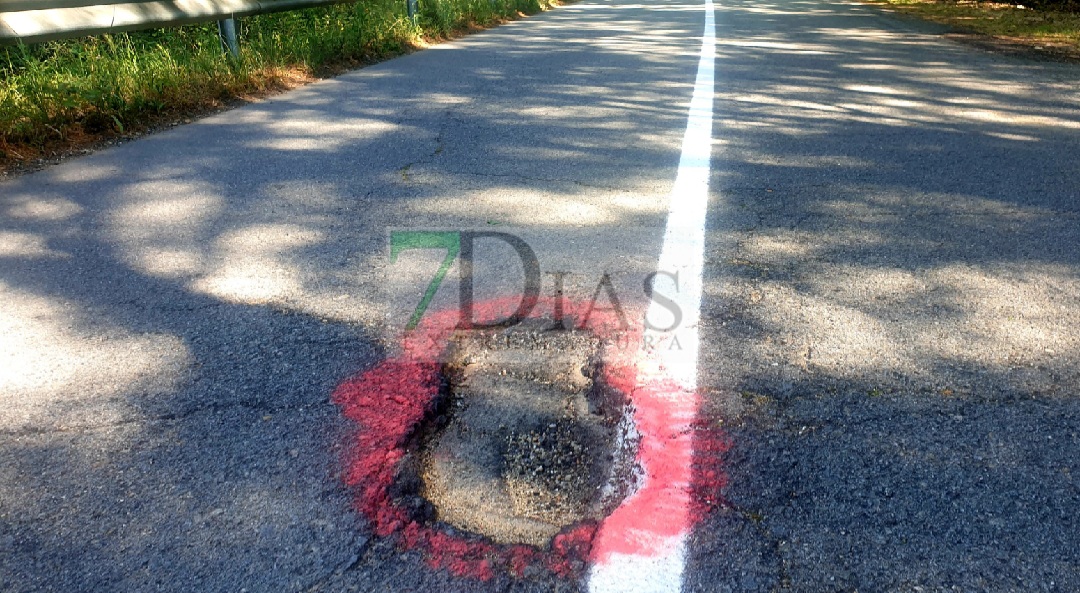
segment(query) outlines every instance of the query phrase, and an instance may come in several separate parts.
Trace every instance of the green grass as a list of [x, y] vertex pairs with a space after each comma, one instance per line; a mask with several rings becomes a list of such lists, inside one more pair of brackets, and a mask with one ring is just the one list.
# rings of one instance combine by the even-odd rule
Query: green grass
[[74, 146], [100, 136], [128, 132], [181, 115], [203, 111], [233, 99], [258, 94], [408, 51], [428, 39], [446, 38], [471, 26], [486, 26], [518, 15], [535, 13], [548, 6], [548, 0], [420, 0], [416, 24], [405, 15], [405, 0], [364, 0], [360, 2], [241, 19], [239, 23], [241, 58], [234, 64], [223, 55], [214, 23], [208, 24], [0, 48], [0, 160], [25, 160], [29, 155]]
[[1008, 39], [1033, 45], [1052, 45], [1066, 49], [1080, 50], [1080, 13], [1072, 11], [1047, 7], [1036, 10], [1005, 3], [945, 0], [870, 0], [875, 3], [888, 5], [895, 10], [931, 21], [953, 26], [960, 31]]

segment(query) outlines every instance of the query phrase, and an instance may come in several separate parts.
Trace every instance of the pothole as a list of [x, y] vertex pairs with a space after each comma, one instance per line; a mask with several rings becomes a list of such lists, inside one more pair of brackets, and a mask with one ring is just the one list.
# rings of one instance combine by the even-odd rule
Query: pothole
[[446, 383], [440, 404], [420, 433], [403, 481], [413, 493], [414, 508], [423, 507], [428, 520], [437, 520], [462, 530], [483, 535], [498, 543], [546, 546], [557, 533], [576, 523], [601, 520], [617, 507], [635, 484], [634, 459], [636, 448], [626, 397], [604, 384], [601, 371], [601, 341], [589, 331], [561, 329], [548, 320], [531, 319], [511, 327], [458, 333], [451, 338], [443, 373]]

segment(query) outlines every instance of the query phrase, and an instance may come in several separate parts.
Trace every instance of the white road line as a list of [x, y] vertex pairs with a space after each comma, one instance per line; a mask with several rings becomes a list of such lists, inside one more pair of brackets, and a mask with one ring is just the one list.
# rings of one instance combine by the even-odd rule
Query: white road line
[[[690, 500], [692, 445], [690, 426], [697, 414], [697, 373], [706, 215], [708, 206], [714, 95], [715, 26], [713, 0], [705, 0], [705, 23], [698, 68], [677, 175], [670, 197], [670, 209], [657, 271], [678, 274], [678, 287], [672, 278], [657, 276], [654, 289], [678, 303], [683, 318], [675, 333], [679, 345], [675, 348], [670, 335], [646, 328], [644, 343], [655, 345], [641, 350], [638, 368], [637, 390], [632, 394], [638, 431], [642, 438], [638, 459], [643, 470], [642, 485], [600, 527], [594, 545], [588, 580], [589, 593], [618, 593], [675, 592], [681, 589], [686, 558], [686, 542], [691, 527]], [[653, 301], [646, 316], [658, 326], [670, 325], [662, 321], [668, 310]]]

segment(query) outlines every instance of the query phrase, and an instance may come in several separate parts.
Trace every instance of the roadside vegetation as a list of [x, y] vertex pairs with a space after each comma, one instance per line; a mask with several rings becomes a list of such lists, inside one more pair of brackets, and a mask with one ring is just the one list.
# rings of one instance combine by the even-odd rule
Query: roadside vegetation
[[355, 3], [257, 16], [238, 20], [241, 58], [232, 62], [222, 51], [215, 23], [0, 48], [0, 171], [20, 168], [41, 159], [168, 124], [242, 100], [289, 88], [313, 79], [403, 53], [441, 39], [548, 8], [553, 0], [419, 0], [417, 21], [407, 18], [405, 0], [365, 0]]
[[949, 26], [958, 34], [969, 36], [971, 40], [1002, 49], [1017, 50], [1026, 49], [1080, 62], [1080, 0], [1018, 0], [1014, 2], [982, 2], [971, 0], [866, 0], [872, 3], [887, 6], [894, 11]]

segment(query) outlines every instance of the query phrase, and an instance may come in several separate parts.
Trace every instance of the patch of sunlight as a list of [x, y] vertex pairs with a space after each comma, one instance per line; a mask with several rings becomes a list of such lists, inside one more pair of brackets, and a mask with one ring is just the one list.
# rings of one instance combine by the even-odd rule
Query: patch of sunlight
[[901, 95], [912, 94], [909, 92], [895, 89], [891, 87], [868, 85], [849, 85], [842, 88], [851, 91], [865, 93], [878, 94]]
[[974, 74], [967, 76], [960, 76], [956, 71], [943, 70], [936, 77], [927, 72], [922, 75], [931, 77], [937, 84], [969, 91], [975, 91], [999, 95], [1011, 95], [1020, 97], [1033, 95], [1033, 90], [1030, 86], [1013, 83], [1004, 83], [1000, 81], [982, 81]]
[[914, 101], [899, 99], [888, 98], [881, 101], [881, 104], [892, 107], [905, 108], [914, 108], [925, 107], [924, 103]]
[[787, 105], [796, 108], [813, 110], [833, 113], [840, 112], [845, 112], [845, 110], [839, 106], [829, 105], [814, 102], [793, 100], [787, 102]]
[[249, 144], [253, 148], [267, 149], [281, 151], [326, 151], [333, 148], [325, 137], [321, 136], [313, 136], [308, 138], [299, 138], [295, 137], [281, 138], [273, 138]]
[[662, 201], [647, 197], [634, 193], [623, 193], [608, 198], [608, 203], [612, 206], [629, 213], [643, 213], [661, 215], [666, 214], [668, 210], [667, 205]]
[[[125, 190], [126, 203], [118, 207], [109, 218], [110, 238], [126, 247], [122, 251], [127, 262], [141, 272], [160, 277], [174, 278], [187, 276], [198, 272], [204, 260], [199, 247], [204, 243], [208, 225], [220, 214], [224, 202], [204, 184], [184, 183], [174, 180], [160, 180], [133, 184]], [[143, 196], [170, 196], [147, 199]]]
[[190, 285], [192, 289], [227, 301], [251, 304], [261, 304], [303, 292], [300, 270], [289, 261], [289, 252], [318, 243], [323, 239], [323, 233], [297, 225], [287, 224], [265, 224], [251, 226], [226, 233], [214, 243], [216, 267], [208, 276], [193, 281]]
[[[910, 363], [902, 346], [894, 334], [895, 326], [855, 306], [841, 304], [830, 298], [797, 293], [788, 287], [778, 287], [768, 291], [765, 301], [769, 305], [763, 308], [768, 322], [778, 327], [787, 327], [802, 335], [797, 339], [785, 338], [794, 343], [809, 341], [812, 365], [826, 367], [840, 376], [857, 375], [868, 371], [899, 370], [907, 368]], [[868, 275], [875, 276], [875, 271], [867, 271]], [[805, 361], [792, 361], [802, 366]]]
[[989, 136], [1007, 140], [1027, 142], [1037, 142], [1041, 141], [1040, 139], [1029, 135], [995, 132], [983, 132], [983, 134]]
[[511, 146], [499, 147], [495, 150], [506, 162], [541, 162], [545, 159], [572, 161], [583, 159], [584, 155], [581, 149], [556, 148], [549, 146], [535, 146], [515, 145]]
[[820, 129], [815, 129], [810, 126], [799, 126], [794, 124], [780, 123], [774, 120], [764, 121], [754, 121], [743, 118], [721, 119], [725, 126], [733, 130], [761, 128], [769, 131], [794, 137], [803, 137], [810, 136], [821, 135], [825, 132]]
[[790, 53], [804, 55], [833, 55], [839, 53], [832, 50], [830, 46], [820, 45], [800, 44], [770, 41], [746, 41], [718, 40], [717, 44], [726, 46], [776, 50], [785, 53]]
[[70, 161], [68, 166], [49, 169], [49, 175], [54, 181], [62, 183], [83, 183], [108, 179], [115, 177], [120, 171], [119, 167], [97, 163], [89, 164], [83, 161]]
[[914, 44], [908, 35], [902, 35], [879, 29], [861, 28], [821, 28], [816, 31], [821, 34], [840, 38], [846, 40], [855, 40], [888, 41], [892, 44], [898, 45], [900, 44], [909, 45]]
[[749, 237], [741, 246], [747, 252], [747, 260], [769, 262], [784, 262], [791, 259], [809, 257], [814, 250], [809, 243], [795, 236], [773, 236], [756, 234]]
[[[37, 295], [0, 283], [0, 353], [0, 427], [7, 430], [39, 425], [69, 426], [101, 421], [115, 420], [123, 416], [125, 405], [116, 398], [141, 392], [166, 392], [174, 389], [180, 375], [192, 362], [192, 356], [185, 342], [177, 336], [161, 333], [133, 333], [122, 327], [99, 322], [87, 323], [70, 304], [59, 299]], [[72, 402], [92, 407], [94, 412], [63, 413]]]
[[[596, 225], [613, 223], [619, 220], [619, 213], [609, 205], [595, 203], [571, 197], [546, 195], [542, 198], [538, 195], [529, 198], [523, 197], [521, 192], [506, 193], [496, 192], [484, 198], [480, 203], [491, 209], [492, 214], [516, 212], [508, 217], [513, 224], [527, 225], [536, 223], [547, 224]], [[523, 203], [543, 203], [542, 211], [525, 211], [514, 206]]]
[[[975, 368], [987, 368], [1006, 376], [1016, 370], [1045, 364], [1064, 373], [1076, 368], [1080, 354], [1080, 332], [1074, 331], [1075, 303], [1080, 294], [1080, 283], [1072, 266], [1026, 262], [980, 267], [957, 263], [926, 270], [909, 270], [849, 263], [825, 264], [797, 288], [784, 283], [765, 283], [752, 310], [768, 326], [781, 329], [779, 344], [804, 344], [794, 364], [817, 366], [838, 377], [858, 377], [862, 374], [890, 371], [932, 378], [932, 370], [943, 361], [958, 361]], [[789, 254], [784, 237], [758, 238], [748, 244], [748, 256], [774, 261], [778, 266], [804, 256], [798, 252]], [[776, 349], [775, 343], [756, 346], [764, 351]], [[833, 248], [837, 242], [831, 240], [825, 246]]]
[[305, 118], [301, 113], [294, 118], [276, 120], [264, 126], [270, 134], [266, 139], [249, 141], [246, 145], [252, 148], [260, 148], [285, 151], [330, 151], [362, 137], [366, 143], [402, 128], [399, 124], [376, 120], [361, 120], [354, 118], [343, 121], [330, 120], [323, 116], [313, 116]]
[[[424, 95], [424, 104], [454, 105], [463, 105], [473, 103], [473, 98], [471, 97], [442, 92], [431, 92]], [[500, 74], [496, 71], [492, 75]]]
[[30, 233], [7, 231], [0, 231], [0, 257], [36, 258], [41, 257], [68, 257], [69, 254], [51, 249], [47, 246], [45, 237]]
[[[571, 118], [584, 121], [589, 121], [589, 126], [604, 129], [625, 129], [624, 125], [617, 121], [620, 118], [626, 118], [626, 107], [604, 107], [592, 106], [585, 108], [576, 105], [559, 107], [559, 106], [544, 105], [543, 106], [523, 107], [510, 116], [514, 119], [529, 117], [540, 119], [556, 117]], [[619, 124], [613, 127], [608, 127], [609, 122]]]
[[631, 55], [646, 54], [653, 54], [662, 55], [662, 60], [669, 61], [681, 57], [696, 57], [698, 53], [691, 48], [677, 49], [669, 45], [664, 45], [662, 41], [670, 41], [670, 39], [657, 38], [654, 42], [648, 43], [633, 37], [612, 37], [586, 40], [589, 44], [614, 53], [623, 53]]
[[[939, 118], [922, 115], [912, 115], [896, 108], [892, 108], [879, 104], [869, 104], [841, 103], [841, 107], [853, 113], [845, 119], [849, 121], [872, 124], [902, 127], [910, 126], [917, 122], [940, 122]], [[865, 115], [853, 115], [857, 113]]]
[[741, 103], [757, 104], [764, 105], [787, 106], [790, 104], [788, 99], [779, 93], [774, 94], [762, 93], [751, 93], [749, 94], [724, 94], [724, 97], [729, 100]]
[[[478, 192], [453, 198], [430, 199], [416, 202], [410, 206], [410, 210], [420, 213], [442, 216], [458, 216], [460, 212], [469, 212], [476, 217], [491, 219], [507, 224], [524, 226], [545, 225], [596, 226], [619, 222], [623, 215], [624, 207], [610, 202], [607, 198], [601, 199], [596, 194], [577, 197], [516, 188], [493, 188], [482, 193]], [[521, 204], [542, 204], [541, 208], [522, 208]], [[639, 203], [634, 203], [635, 210], [639, 211], [644, 207]]]
[[949, 104], [960, 105], [981, 105], [986, 103], [988, 99], [976, 97], [943, 97], [936, 100]]
[[[240, 110], [233, 110], [228, 112], [228, 122], [220, 122], [226, 125], [231, 125], [238, 126], [254, 124], [264, 124], [274, 121], [278, 116], [272, 110], [259, 106], [253, 106]], [[297, 94], [304, 93], [307, 89], [298, 89], [292, 93]]]
[[[875, 216], [894, 215], [896, 210], [879, 206], [864, 200], [853, 200], [834, 199], [830, 200], [822, 200], [816, 209], [819, 212], [828, 212], [829, 216], [844, 220], [854, 221]], [[860, 237], [874, 243], [884, 243], [879, 236], [871, 237], [864, 235]]]
[[17, 201], [6, 209], [6, 215], [11, 218], [44, 221], [61, 221], [72, 217], [82, 212], [82, 207], [72, 201], [60, 198], [48, 198], [46, 199], [28, 199]]
[[962, 327], [953, 327], [950, 340], [946, 342], [950, 355], [963, 359], [989, 361], [1001, 365], [1030, 365], [1046, 359], [1047, 354], [1075, 358], [1080, 352], [1080, 336], [1072, 325], [1062, 321], [1075, 317], [1075, 301], [1080, 294], [1080, 282], [1076, 281], [1074, 269], [1065, 265], [1026, 263], [998, 266], [992, 270], [957, 264], [943, 267], [931, 272], [928, 278], [940, 288], [952, 294], [952, 306], [964, 312]]
[[155, 276], [169, 278], [181, 278], [197, 274], [203, 269], [204, 259], [201, 255], [191, 250], [163, 248], [148, 246], [138, 250], [137, 261], [138, 268], [145, 273]]
[[741, 7], [739, 10], [743, 12], [758, 14], [775, 15], [800, 14], [801, 15], [807, 13], [788, 10], [781, 10], [773, 5], [768, 7], [758, 5], [760, 6], [746, 7]]
[[880, 63], [861, 63], [859, 64], [842, 64], [838, 67], [857, 70], [896, 70], [900, 68], [892, 64]]
[[665, 4], [661, 5], [657, 4], [608, 4], [585, 3], [573, 5], [573, 10], [598, 10], [602, 9], [619, 10], [647, 10], [651, 12], [665, 11], [674, 12], [701, 12], [701, 6], [694, 4]]
[[189, 225], [193, 223], [197, 225], [216, 213], [220, 206], [220, 198], [201, 192], [190, 184], [184, 186], [175, 182], [152, 182], [139, 185], [135, 190], [148, 195], [161, 195], [154, 190], [164, 190], [167, 185], [170, 194], [179, 194], [184, 197], [150, 199], [131, 203], [118, 209], [115, 215], [119, 224], [130, 224], [139, 229], [142, 236], [160, 236], [161, 232], [167, 229], [176, 229], [178, 223]]
[[[127, 185], [108, 216], [107, 239], [127, 265], [143, 274], [173, 280], [192, 290], [230, 302], [254, 305], [274, 303], [326, 320], [373, 323], [380, 319], [380, 311], [370, 303], [358, 285], [371, 271], [371, 262], [347, 262], [338, 255], [304, 249], [324, 240], [322, 225], [334, 222], [330, 213], [344, 209], [335, 184], [308, 180], [273, 181], [252, 189], [261, 199], [253, 204], [231, 202], [220, 196], [210, 184], [177, 181], [155, 171], [146, 173], [155, 180]], [[384, 252], [373, 259], [385, 258]]]
[[967, 110], [956, 113], [958, 116], [973, 120], [1027, 126], [1080, 129], [1080, 121], [1065, 119], [1042, 115], [1032, 115], [1009, 113], [998, 110], [982, 109], [980, 110]]

